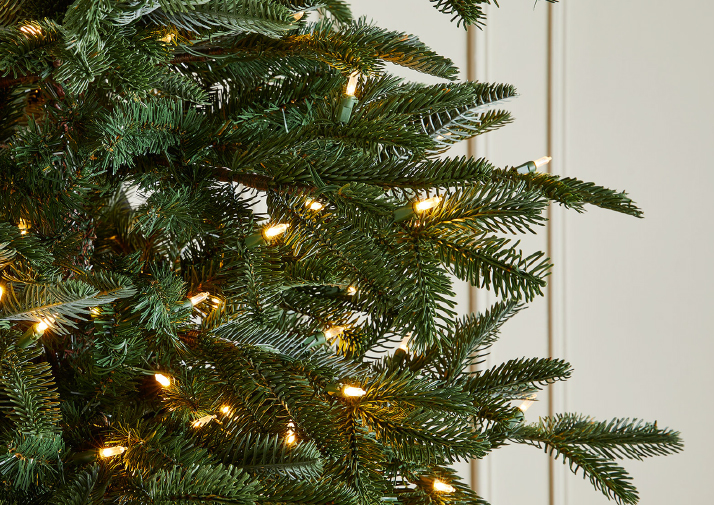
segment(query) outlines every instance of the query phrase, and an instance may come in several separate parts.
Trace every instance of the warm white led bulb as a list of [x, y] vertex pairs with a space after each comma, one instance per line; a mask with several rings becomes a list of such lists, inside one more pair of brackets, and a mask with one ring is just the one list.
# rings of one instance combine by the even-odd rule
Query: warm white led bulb
[[31, 227], [29, 223], [23, 219], [20, 219], [18, 223], [18, 229], [20, 230], [20, 234], [23, 235], [27, 234], [27, 232], [30, 228]]
[[126, 448], [122, 446], [115, 446], [111, 447], [107, 447], [100, 449], [99, 453], [101, 457], [107, 458], [122, 454], [126, 451]]
[[49, 325], [46, 321], [42, 320], [36, 326], [36, 331], [41, 334], [48, 329]]
[[306, 202], [306, 206], [311, 210], [316, 211], [322, 210], [325, 206], [320, 202], [316, 200], [309, 200]]
[[231, 410], [230, 406], [226, 405], [223, 405], [220, 410], [224, 415], [229, 415], [231, 412]]
[[163, 374], [157, 373], [154, 376], [156, 380], [162, 387], [166, 387], [170, 386], [171, 382], [169, 378]]
[[266, 228], [263, 233], [266, 239], [270, 239], [278, 236], [282, 234], [287, 230], [290, 225], [287, 223], [283, 223]]
[[295, 21], [299, 21], [304, 15], [305, 13], [304, 11], [300, 11], [293, 14], [293, 19], [294, 17]]
[[344, 332], [345, 328], [341, 326], [336, 326], [327, 329], [323, 332], [326, 338], [329, 340], [336, 337], [340, 335]]
[[525, 413], [528, 409], [535, 401], [535, 395], [532, 396], [532, 397], [523, 401], [518, 407], [521, 411]]
[[426, 210], [430, 209], [436, 206], [441, 202], [442, 198], [438, 196], [419, 201], [415, 205], [415, 210], [418, 212], [422, 212]]
[[435, 479], [433, 483], [433, 487], [435, 491], [442, 493], [452, 493], [456, 490], [455, 489], [452, 485], [446, 483], [438, 479]]
[[548, 156], [544, 156], [534, 161], [536, 168], [540, 168], [540, 167], [548, 164], [552, 159], [552, 157]]
[[194, 421], [193, 420], [192, 426], [195, 428], [199, 428], [207, 424], [212, 420], [216, 418], [216, 415], [206, 415]]
[[365, 395], [366, 391], [361, 388], [357, 387], [350, 386], [346, 386], [343, 390], [344, 395], [350, 397], [360, 397]]
[[29, 24], [20, 27], [19, 30], [27, 35], [34, 35], [36, 36], [41, 34], [42, 32], [38, 25], [36, 26]]
[[409, 348], [408, 345], [412, 335], [411, 331], [409, 334], [408, 334], [404, 337], [403, 338], [400, 343], [399, 348], [406, 352], [408, 352]]
[[350, 295], [354, 295], [356, 294], [358, 290], [357, 287], [353, 286], [349, 286], [347, 289], [347, 294]]
[[202, 292], [195, 295], [189, 299], [192, 305], [197, 305], [205, 300], [209, 297], [210, 293], [208, 292]]
[[356, 71], [350, 75], [347, 86], [345, 94], [348, 96], [354, 96], [355, 94], [358, 81], [360, 73]]

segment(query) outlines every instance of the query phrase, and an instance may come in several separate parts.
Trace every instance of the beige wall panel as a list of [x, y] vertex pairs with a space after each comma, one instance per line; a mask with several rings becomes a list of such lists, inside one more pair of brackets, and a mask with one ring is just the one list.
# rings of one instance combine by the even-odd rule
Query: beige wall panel
[[[565, 216], [557, 258], [564, 253], [562, 276], [554, 279], [562, 304], [558, 317], [568, 355], [577, 372], [568, 383], [565, 407], [604, 418], [622, 416], [643, 418], [682, 430], [686, 445], [684, 454], [640, 462], [625, 461], [641, 493], [641, 504], [712, 503], [710, 484], [714, 443], [711, 430], [714, 408], [709, 396], [714, 383], [712, 286], [714, 282], [712, 217], [714, 213], [712, 157], [714, 101], [710, 86], [713, 80], [714, 4], [708, 1], [568, 1], [554, 7], [559, 12], [554, 28], [558, 45], [554, 47], [556, 88], [561, 92], [555, 98], [557, 144], [564, 157], [558, 171], [629, 192], [645, 211], [644, 221], [597, 209], [583, 216]], [[603, 504], [606, 498], [592, 491], [588, 482], [573, 477], [558, 481], [557, 504], [575, 505]]]
[[[486, 28], [475, 33], [475, 43], [471, 50], [476, 70], [475, 77], [482, 81], [511, 83], [518, 89], [520, 96], [504, 105], [516, 118], [515, 122], [498, 131], [481, 136], [476, 143], [475, 156], [484, 156], [498, 166], [515, 166], [548, 154], [547, 129], [547, 76], [547, 10], [544, 5], [533, 6], [532, 2], [502, 2], [500, 9], [489, 8]], [[545, 505], [549, 502], [548, 478], [549, 458], [536, 448], [521, 446], [510, 446], [497, 450], [482, 461], [476, 463], [476, 484], [478, 492], [494, 505], [526, 502], [533, 505]], [[485, 366], [493, 366], [509, 359], [524, 357], [548, 357], [548, 305], [544, 297], [530, 303], [527, 309], [507, 323]], [[547, 249], [546, 228], [538, 227], [536, 235], [523, 235], [521, 245], [524, 250], [530, 252]], [[527, 419], [533, 421], [548, 414], [547, 391], [538, 395], [539, 402], [527, 411]], [[483, 310], [496, 299], [493, 295], [479, 290], [477, 296], [479, 309]]]

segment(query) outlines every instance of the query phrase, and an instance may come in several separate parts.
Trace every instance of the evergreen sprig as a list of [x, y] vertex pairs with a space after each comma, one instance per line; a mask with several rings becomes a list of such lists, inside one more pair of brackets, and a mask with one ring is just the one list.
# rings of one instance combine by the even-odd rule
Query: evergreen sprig
[[[0, 447], [0, 502], [11, 504], [331, 504], [486, 505], [450, 467], [454, 462], [484, 457], [509, 442], [535, 445], [580, 471], [608, 496], [628, 505], [638, 500], [630, 478], [614, 459], [672, 454], [683, 448], [679, 433], [637, 420], [596, 421], [581, 414], [557, 414], [530, 425], [513, 403], [571, 375], [571, 365], [557, 358], [519, 358], [485, 369], [480, 367], [504, 324], [544, 290], [551, 265], [543, 252], [521, 250], [515, 235], [536, 232], [553, 201], [582, 213], [587, 204], [638, 217], [643, 214], [626, 193], [569, 177], [493, 166], [487, 159], [447, 156], [452, 145], [504, 126], [512, 120], [506, 106], [518, 95], [513, 85], [455, 81], [459, 69], [412, 34], [384, 29], [364, 18], [355, 20], [344, 0], [158, 0], [151, 2], [92, 0], [0, 0]], [[458, 317], [453, 276], [503, 298], [486, 312]], [[432, 5], [462, 25], [483, 25], [487, 0], [432, 0]], [[429, 86], [389, 75], [390, 63], [444, 80]], [[353, 101], [345, 88], [351, 75], [357, 80]]]

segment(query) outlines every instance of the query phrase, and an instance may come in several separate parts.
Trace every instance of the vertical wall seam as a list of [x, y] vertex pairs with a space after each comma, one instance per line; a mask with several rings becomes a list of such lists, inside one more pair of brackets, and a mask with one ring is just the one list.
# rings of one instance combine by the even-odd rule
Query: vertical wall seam
[[[476, 76], [475, 47], [476, 39], [475, 26], [468, 26], [466, 36], [466, 75], [467, 81], [476, 81]], [[470, 470], [470, 485], [472, 490], [478, 492], [478, 472], [476, 459], [472, 459], [469, 466]], [[477, 311], [477, 293], [475, 288], [469, 284], [468, 289], [468, 312], [472, 313]], [[467, 158], [474, 158], [476, 153], [475, 137], [467, 139]], [[471, 371], [474, 371], [475, 365], [470, 365]]]
[[[546, 98], [546, 139], [548, 155], [552, 157], [553, 149], [553, 34], [553, 5], [549, 3], [547, 7], [547, 43]], [[547, 350], [549, 358], [553, 358], [553, 320], [554, 314], [553, 291], [553, 284], [549, 278], [546, 289], [547, 301]], [[553, 257], [552, 203], [547, 206], [546, 251], [547, 257]], [[555, 505], [554, 459], [548, 458], [548, 499], [549, 505]], [[554, 417], [554, 395], [553, 386], [551, 385], [548, 392], [548, 417]]]

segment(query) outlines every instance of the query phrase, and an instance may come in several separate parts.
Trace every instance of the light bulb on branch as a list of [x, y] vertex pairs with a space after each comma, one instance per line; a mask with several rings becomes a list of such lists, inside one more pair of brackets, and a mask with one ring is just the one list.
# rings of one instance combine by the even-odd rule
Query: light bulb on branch
[[155, 373], [157, 374], [154, 374], [155, 379], [161, 386], [165, 388], [170, 386], [171, 382], [170, 378], [160, 373]]
[[410, 205], [399, 208], [394, 211], [394, 222], [399, 222], [412, 217], [416, 213], [422, 213], [435, 207], [441, 203], [443, 197], [437, 196], [428, 198], [414, 202]]
[[323, 209], [324, 205], [320, 202], [317, 200], [313, 200], [311, 199], [306, 201], [305, 205], [311, 210], [315, 211], [319, 211]]
[[347, 290], [346, 291], [348, 295], [352, 296], [356, 294], [358, 290], [356, 286], [348, 286]]
[[19, 30], [27, 36], [38, 36], [42, 34], [42, 30], [41, 29], [38, 25], [31, 24], [27, 24], [20, 27]]
[[448, 493], [452, 493], [456, 490], [453, 486], [438, 479], [435, 479], [433, 483], [433, 487], [436, 492], [448, 494]]
[[31, 227], [31, 225], [26, 220], [22, 219], [20, 219], [18, 223], [18, 229], [20, 230], [20, 234], [22, 235], [26, 235]]
[[201, 292], [191, 297], [185, 302], [183, 304], [183, 308], [190, 308], [196, 306], [206, 300], [210, 296], [210, 292]]
[[361, 397], [365, 395], [366, 391], [359, 387], [349, 386], [345, 386], [343, 389], [343, 394], [348, 397]]
[[126, 447], [120, 446], [114, 446], [112, 447], [106, 447], [99, 450], [99, 455], [104, 458], [108, 458], [116, 456], [121, 454], [126, 451]]
[[265, 244], [269, 241], [285, 233], [290, 226], [290, 223], [281, 223], [264, 228], [261, 232], [250, 235], [245, 239], [245, 244], [247, 248], [253, 248]]
[[548, 164], [553, 158], [549, 156], [544, 156], [534, 161], [530, 161], [518, 167], [516, 167], [516, 171], [520, 174], [525, 174], [534, 172], [539, 168]]
[[220, 412], [225, 415], [228, 416], [230, 416], [232, 412], [232, 410], [229, 405], [224, 405], [220, 408]]
[[327, 329], [323, 331], [324, 334], [326, 339], [330, 340], [340, 335], [344, 332], [345, 328], [346, 327], [340, 326], [335, 326]]
[[525, 413], [528, 409], [535, 401], [536, 395], [534, 394], [528, 398], [522, 401], [517, 410], [512, 418], [508, 420], [508, 424], [511, 429], [514, 429], [524, 422], [525, 418]]
[[293, 14], [293, 17], [295, 21], [299, 21], [304, 15], [305, 13], [304, 11], [300, 11]]
[[358, 103], [358, 101], [355, 95], [360, 73], [356, 71], [349, 76], [344, 96], [341, 101], [340, 107], [339, 122], [344, 123], [348, 123], [351, 117], [354, 106]]
[[289, 422], [285, 440], [288, 445], [291, 445], [295, 443], [297, 439], [294, 429], [295, 426], [293, 422]]
[[47, 317], [40, 319], [40, 321], [28, 329], [17, 342], [17, 347], [24, 349], [41, 338], [46, 330], [55, 322], [54, 318], [47, 316]]
[[214, 415], [206, 415], [192, 422], [192, 426], [195, 428], [200, 428], [207, 424], [218, 416]]
[[409, 342], [412, 336], [412, 332], [410, 332], [401, 339], [399, 346], [395, 351], [394, 356], [396, 358], [400, 361], [403, 360], [406, 355], [409, 351]]

